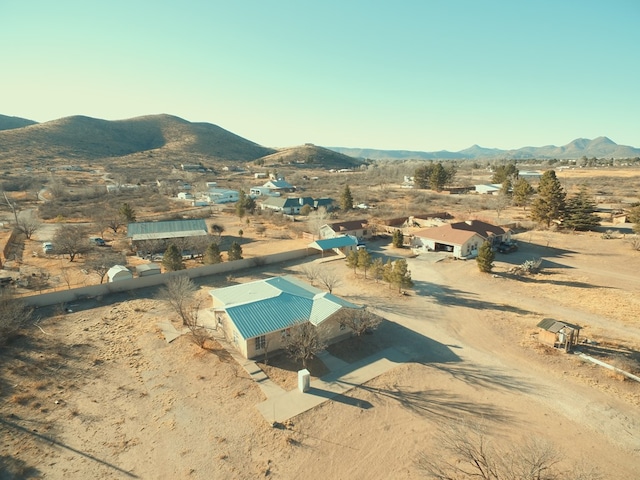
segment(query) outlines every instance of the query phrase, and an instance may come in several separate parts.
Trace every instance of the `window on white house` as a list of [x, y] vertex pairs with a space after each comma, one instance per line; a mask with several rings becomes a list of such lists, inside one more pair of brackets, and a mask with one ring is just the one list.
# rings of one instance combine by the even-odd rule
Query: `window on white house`
[[263, 334], [262, 336], [256, 337], [255, 340], [255, 350], [261, 350], [265, 348], [266, 346], [266, 338]]

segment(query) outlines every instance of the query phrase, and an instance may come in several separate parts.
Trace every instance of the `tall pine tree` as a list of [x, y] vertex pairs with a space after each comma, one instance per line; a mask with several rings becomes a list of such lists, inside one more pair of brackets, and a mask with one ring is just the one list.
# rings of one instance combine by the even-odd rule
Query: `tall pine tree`
[[581, 231], [586, 231], [591, 230], [600, 225], [600, 218], [594, 214], [595, 210], [595, 203], [588, 193], [586, 187], [582, 186], [577, 194], [569, 198], [566, 204], [566, 210], [563, 222], [565, 228]]
[[340, 205], [342, 210], [344, 211], [348, 211], [353, 209], [353, 199], [351, 191], [349, 185], [345, 185], [340, 201]]
[[531, 219], [545, 224], [548, 228], [552, 221], [562, 219], [565, 209], [565, 202], [566, 194], [562, 186], [557, 178], [554, 169], [543, 172], [538, 189], [538, 197], [533, 201], [531, 212]]
[[163, 256], [162, 264], [167, 271], [176, 271], [181, 270], [186, 268], [182, 260], [182, 255], [177, 246], [173, 243], [171, 243], [166, 250]]
[[526, 179], [520, 177], [515, 183], [513, 187], [513, 201], [516, 206], [522, 206], [524, 210], [530, 202], [531, 197], [534, 195], [535, 191]]

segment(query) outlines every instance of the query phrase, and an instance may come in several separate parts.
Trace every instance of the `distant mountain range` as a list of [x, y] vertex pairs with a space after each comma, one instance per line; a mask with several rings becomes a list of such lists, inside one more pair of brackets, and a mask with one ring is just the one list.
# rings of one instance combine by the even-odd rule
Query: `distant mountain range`
[[434, 159], [451, 160], [499, 158], [520, 159], [537, 158], [576, 159], [585, 156], [589, 158], [632, 158], [640, 156], [640, 149], [617, 144], [606, 137], [599, 137], [593, 140], [577, 139], [564, 146], [525, 147], [515, 150], [488, 149], [475, 145], [459, 152], [439, 151], [434, 152], [363, 149], [335, 147], [326, 148], [309, 144], [281, 149], [264, 147], [213, 124], [190, 122], [172, 115], [161, 114], [145, 116], [124, 120], [111, 121], [82, 116], [73, 116], [42, 123], [22, 118], [0, 115], [0, 161], [43, 163], [90, 161], [109, 158], [132, 165], [151, 162], [145, 159], [154, 158], [153, 166], [185, 162], [240, 163], [261, 160], [263, 164], [293, 164], [325, 168], [352, 168], [361, 165], [363, 159]]
[[474, 145], [466, 149], [456, 152], [452, 152], [444, 150], [432, 152], [399, 150], [386, 150], [328, 147], [333, 150], [353, 157], [376, 160], [386, 159], [393, 160], [426, 159], [457, 160], [476, 159], [577, 159], [585, 156], [589, 158], [634, 158], [640, 156], [640, 148], [622, 145], [618, 145], [607, 137], [598, 137], [592, 140], [581, 138], [575, 140], [563, 146], [524, 147], [513, 150], [504, 150], [492, 148], [484, 148], [478, 145]]

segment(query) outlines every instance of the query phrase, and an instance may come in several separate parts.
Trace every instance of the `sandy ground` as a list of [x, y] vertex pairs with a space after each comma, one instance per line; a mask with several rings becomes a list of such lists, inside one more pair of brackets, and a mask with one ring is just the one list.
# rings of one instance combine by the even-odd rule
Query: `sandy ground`
[[[173, 316], [151, 290], [98, 299], [73, 306], [73, 314], [42, 310], [39, 325], [30, 327], [26, 336], [3, 349], [0, 408], [2, 478], [164, 478], [231, 479], [270, 478], [349, 479], [422, 478], [414, 462], [420, 451], [439, 452], [433, 436], [438, 427], [461, 419], [486, 425], [496, 441], [522, 445], [525, 439], [544, 439], [560, 452], [566, 467], [574, 463], [597, 467], [606, 479], [636, 479], [640, 463], [640, 386], [568, 355], [540, 347], [535, 340], [535, 323], [547, 316], [584, 325], [582, 336], [601, 342], [637, 360], [640, 346], [639, 252], [633, 252], [623, 239], [603, 240], [598, 234], [572, 235], [535, 231], [521, 236], [519, 253], [498, 256], [494, 275], [479, 274], [474, 261], [435, 261], [430, 256], [408, 259], [416, 287], [410, 296], [401, 296], [386, 286], [357, 276], [340, 262], [331, 262], [331, 268], [342, 273], [344, 280], [333, 292], [347, 299], [369, 305], [387, 319], [362, 349], [391, 345], [409, 355], [413, 360], [349, 392], [350, 401], [331, 400], [293, 419], [289, 429], [271, 428], [254, 407], [265, 398], [248, 376], [215, 341], [202, 351], [185, 336], [168, 345], [159, 334], [156, 322]], [[532, 257], [544, 258], [544, 273], [525, 279], [512, 278], [507, 272], [515, 264]], [[302, 263], [237, 273], [233, 281], [240, 282], [269, 275], [301, 272]], [[225, 284], [227, 279], [211, 278], [200, 280], [202, 291]], [[394, 256], [396, 251], [375, 245], [371, 250]]]

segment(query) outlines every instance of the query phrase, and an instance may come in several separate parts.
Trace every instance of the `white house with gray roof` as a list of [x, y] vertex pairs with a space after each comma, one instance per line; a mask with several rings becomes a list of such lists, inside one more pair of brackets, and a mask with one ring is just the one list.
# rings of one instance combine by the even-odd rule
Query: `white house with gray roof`
[[318, 329], [324, 342], [333, 343], [350, 335], [350, 330], [337, 322], [336, 314], [344, 309], [357, 309], [361, 307], [303, 282], [292, 276], [281, 276], [213, 290], [209, 291], [213, 299], [213, 310], [218, 323], [223, 329], [227, 338], [231, 341], [245, 358], [256, 358], [283, 348], [291, 328], [302, 322], [310, 322]]

